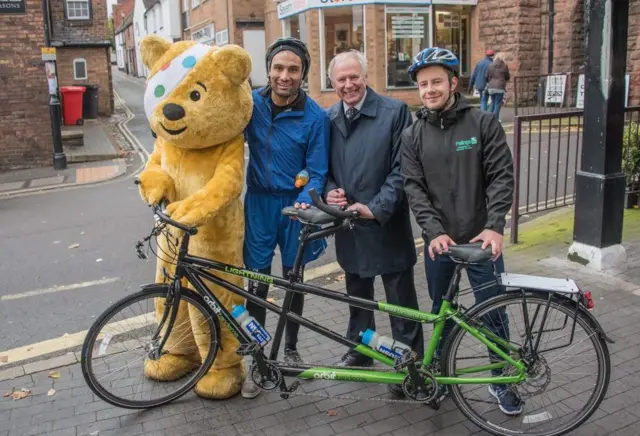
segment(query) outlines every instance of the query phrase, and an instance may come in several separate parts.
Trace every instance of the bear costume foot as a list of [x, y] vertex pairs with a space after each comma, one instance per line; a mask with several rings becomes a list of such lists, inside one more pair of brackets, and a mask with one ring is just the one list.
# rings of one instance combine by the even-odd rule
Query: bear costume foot
[[222, 369], [211, 368], [209, 372], [197, 383], [194, 389], [197, 395], [204, 398], [223, 400], [237, 395], [240, 391], [246, 375], [244, 361], [231, 367]]
[[183, 377], [189, 373], [198, 369], [202, 364], [199, 354], [192, 356], [167, 354], [162, 356], [159, 360], [145, 360], [144, 369], [144, 375], [152, 380], [168, 382], [177, 380]]

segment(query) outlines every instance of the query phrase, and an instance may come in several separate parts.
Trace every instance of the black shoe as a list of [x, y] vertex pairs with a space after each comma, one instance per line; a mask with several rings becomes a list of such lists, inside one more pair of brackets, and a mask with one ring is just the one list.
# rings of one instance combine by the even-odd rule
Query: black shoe
[[301, 357], [297, 350], [291, 349], [285, 349], [284, 354], [284, 359], [285, 363], [297, 365], [304, 364], [304, 362]]
[[342, 358], [336, 365], [337, 366], [345, 367], [352, 366], [366, 367], [373, 366], [373, 359], [357, 353], [347, 352]]
[[387, 387], [388, 391], [392, 394], [396, 396], [402, 397], [405, 396], [402, 386], [403, 385], [397, 384], [388, 384]]

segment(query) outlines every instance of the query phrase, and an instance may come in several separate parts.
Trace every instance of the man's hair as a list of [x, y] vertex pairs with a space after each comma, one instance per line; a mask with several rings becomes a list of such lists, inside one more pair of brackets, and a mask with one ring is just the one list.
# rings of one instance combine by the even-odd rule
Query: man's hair
[[328, 68], [328, 74], [330, 79], [333, 79], [333, 71], [337, 63], [344, 61], [348, 59], [353, 59], [357, 61], [360, 65], [362, 74], [366, 76], [367, 72], [366, 57], [359, 51], [355, 50], [351, 50], [346, 52], [341, 53], [335, 56], [331, 61]]

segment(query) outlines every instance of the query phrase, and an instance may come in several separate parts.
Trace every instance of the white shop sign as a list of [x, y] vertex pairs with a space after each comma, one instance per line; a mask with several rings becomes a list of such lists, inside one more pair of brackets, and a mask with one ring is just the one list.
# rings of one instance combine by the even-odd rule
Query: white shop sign
[[[309, 9], [335, 7], [364, 5], [375, 4], [419, 5], [426, 6], [431, 5], [431, 0], [342, 0], [286, 0], [277, 4], [278, 19], [282, 19], [305, 11]], [[473, 5], [477, 4], [477, 0], [448, 0], [453, 4], [469, 4]]]
[[545, 105], [550, 103], [557, 104], [561, 104], [564, 102], [564, 98], [566, 81], [566, 75], [550, 75], [552, 76], [547, 76], [545, 94]]
[[206, 26], [191, 33], [191, 39], [200, 43], [206, 44], [211, 43], [215, 41], [215, 37], [214, 24], [210, 24]]
[[[584, 74], [579, 75], [577, 89], [576, 108], [580, 109], [584, 109], [585, 89], [585, 78]], [[625, 78], [625, 93], [624, 102], [626, 108], [628, 104], [629, 84], [630, 75], [626, 73]]]

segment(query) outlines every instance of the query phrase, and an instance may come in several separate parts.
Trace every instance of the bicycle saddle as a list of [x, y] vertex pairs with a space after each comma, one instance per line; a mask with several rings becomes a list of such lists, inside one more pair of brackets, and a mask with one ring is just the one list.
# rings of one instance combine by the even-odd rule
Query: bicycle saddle
[[297, 209], [293, 206], [289, 206], [282, 209], [281, 213], [286, 216], [293, 216], [297, 217], [303, 221], [318, 225], [326, 224], [331, 223], [339, 219], [328, 214], [322, 211], [315, 207], [311, 207], [307, 209]]
[[483, 243], [475, 243], [473, 244], [449, 245], [447, 254], [457, 260], [470, 263], [479, 263], [489, 261], [492, 257], [492, 252], [491, 245], [484, 250], [481, 248]]

